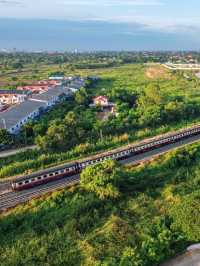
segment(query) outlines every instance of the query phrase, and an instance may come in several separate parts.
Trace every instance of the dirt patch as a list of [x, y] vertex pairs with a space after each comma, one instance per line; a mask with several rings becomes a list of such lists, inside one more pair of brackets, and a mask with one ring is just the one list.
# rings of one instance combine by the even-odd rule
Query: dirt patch
[[147, 68], [147, 69], [145, 74], [147, 78], [152, 79], [170, 79], [171, 77], [170, 72], [169, 74], [168, 70], [161, 66], [154, 66]]

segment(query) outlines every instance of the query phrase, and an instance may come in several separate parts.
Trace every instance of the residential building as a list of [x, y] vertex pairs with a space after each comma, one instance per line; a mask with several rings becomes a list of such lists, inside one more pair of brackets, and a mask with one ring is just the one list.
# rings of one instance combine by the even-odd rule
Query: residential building
[[94, 98], [93, 99], [93, 103], [89, 105], [91, 106], [89, 107], [101, 107], [101, 110], [107, 112], [114, 113], [112, 114], [116, 113], [115, 107], [116, 107], [115, 103], [109, 102], [109, 101], [108, 97], [104, 96], [98, 96]]
[[62, 85], [62, 81], [60, 80], [42, 80], [37, 82], [34, 84], [39, 85], [45, 85], [53, 87]]
[[48, 91], [38, 95], [34, 95], [26, 101], [9, 109], [1, 114], [0, 119], [0, 129], [7, 129], [8, 132], [12, 134], [16, 134], [20, 131], [21, 127], [29, 121], [35, 118], [48, 109], [64, 98], [68, 97], [72, 94], [71, 93], [68, 88], [57, 87], [56, 89], [52, 89]]
[[29, 99], [32, 101], [37, 102], [41, 102], [45, 104], [46, 108], [48, 108], [54, 105], [58, 102], [63, 98], [69, 97], [71, 94], [69, 88], [63, 87], [56, 87], [55, 89], [51, 89], [46, 92], [43, 93], [38, 95], [34, 95]]
[[30, 92], [26, 91], [10, 90], [2, 90], [1, 88], [0, 93], [0, 103], [9, 105], [18, 104], [23, 102], [27, 99], [30, 94]]
[[22, 126], [28, 122], [29, 120], [33, 119], [39, 115], [41, 111], [45, 106], [45, 104], [40, 102], [35, 102], [28, 100], [26, 101], [13, 107], [2, 113], [1, 112], [0, 121], [0, 129], [6, 129], [9, 133], [14, 134], [18, 133]]
[[107, 97], [105, 96], [98, 96], [94, 98], [93, 101], [93, 105], [98, 106], [103, 106], [101, 107], [105, 106], [108, 106], [109, 102]]
[[38, 94], [48, 91], [50, 87], [49, 85], [44, 85], [37, 84], [33, 85], [19, 86], [18, 85], [17, 90], [23, 90], [21, 91], [25, 90], [30, 91], [34, 94]]

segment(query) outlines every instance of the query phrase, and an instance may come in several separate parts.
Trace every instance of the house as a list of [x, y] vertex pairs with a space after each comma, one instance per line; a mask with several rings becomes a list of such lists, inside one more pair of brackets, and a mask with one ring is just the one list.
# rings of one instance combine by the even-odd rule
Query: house
[[85, 86], [85, 80], [81, 78], [77, 77], [75, 77], [69, 84], [69, 86], [76, 89], [80, 89], [80, 88]]
[[93, 101], [93, 105], [98, 106], [104, 107], [108, 106], [109, 102], [107, 97], [105, 96], [98, 96], [94, 98]]
[[0, 90], [0, 103], [9, 105], [18, 104], [23, 102], [27, 99], [30, 94], [30, 92], [28, 91], [9, 90]]
[[108, 97], [104, 96], [98, 96], [94, 98], [93, 99], [93, 103], [89, 105], [91, 106], [89, 107], [101, 107], [101, 111], [107, 112], [107, 113], [109, 112], [114, 114], [115, 112], [115, 107], [116, 105], [114, 103], [110, 102], [109, 101]]
[[41, 110], [41, 109], [45, 107], [45, 104], [40, 102], [33, 102], [29, 100], [26, 101], [13, 107], [2, 113], [1, 112], [0, 121], [0, 129], [6, 129], [9, 133], [14, 134], [18, 133], [22, 126], [28, 122], [29, 120], [33, 119], [39, 115]]
[[70, 92], [68, 88], [64, 88], [60, 87], [59, 88], [53, 89], [38, 95], [33, 95], [26, 101], [9, 109], [1, 114], [0, 119], [0, 129], [6, 129], [9, 133], [13, 134], [17, 134], [20, 130], [22, 126], [26, 124], [29, 121], [34, 119], [57, 103], [58, 102], [65, 98], [69, 97], [70, 96]]
[[70, 90], [68, 88], [64, 87], [56, 87], [55, 89], [51, 89], [46, 92], [43, 93], [38, 95], [34, 95], [29, 99], [32, 101], [37, 102], [41, 102], [45, 104], [46, 108], [47, 108], [51, 107], [64, 98], [69, 97], [71, 94]]
[[53, 87], [62, 85], [62, 81], [60, 80], [42, 80], [37, 82], [34, 84], [39, 85], [45, 85]]
[[38, 94], [48, 91], [50, 87], [49, 85], [44, 85], [37, 84], [33, 85], [19, 86], [18, 85], [17, 90], [21, 90], [21, 91], [25, 90], [30, 91], [34, 94]]

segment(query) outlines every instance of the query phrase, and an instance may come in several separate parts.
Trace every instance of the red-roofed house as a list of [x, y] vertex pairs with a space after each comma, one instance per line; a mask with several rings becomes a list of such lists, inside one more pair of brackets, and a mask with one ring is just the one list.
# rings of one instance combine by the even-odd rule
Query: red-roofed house
[[37, 85], [33, 85], [19, 86], [18, 85], [17, 90], [23, 90], [30, 91], [34, 94], [38, 94], [48, 91], [49, 87], [50, 89], [49, 85], [43, 85], [35, 84]]
[[94, 98], [93, 99], [93, 104], [90, 104], [91, 107], [101, 107], [101, 110], [107, 112], [115, 113], [116, 112], [115, 109], [115, 105], [116, 107], [115, 103], [109, 102], [108, 97], [104, 96], [98, 96]]
[[42, 80], [37, 82], [34, 84], [39, 85], [43, 85], [54, 86], [58, 86], [62, 84], [63, 83], [59, 80]]
[[93, 99], [93, 104], [97, 106], [102, 106], [102, 107], [110, 105], [109, 104], [109, 102], [107, 97], [105, 96], [98, 96]]

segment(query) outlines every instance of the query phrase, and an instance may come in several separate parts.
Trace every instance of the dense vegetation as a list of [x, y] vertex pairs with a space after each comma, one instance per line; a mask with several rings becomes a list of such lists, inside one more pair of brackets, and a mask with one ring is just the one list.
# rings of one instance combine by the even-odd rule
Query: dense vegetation
[[[186, 78], [182, 72], [171, 72], [158, 65], [133, 65], [129, 64], [115, 68], [90, 70], [84, 70], [81, 72], [73, 72], [83, 76], [94, 75], [100, 78], [97, 82], [93, 83], [89, 82], [86, 88], [82, 88], [72, 99], [57, 106], [51, 111], [43, 116], [37, 121], [26, 125], [21, 135], [14, 142], [28, 144], [37, 143], [41, 150], [33, 153], [28, 152], [6, 159], [2, 159], [0, 163], [1, 167], [0, 173], [0, 177], [5, 177], [42, 168], [48, 165], [71, 159], [94, 152], [111, 148], [150, 136], [187, 126], [188, 125], [199, 122], [200, 106], [200, 99], [199, 94], [200, 82], [193, 73], [188, 73]], [[89, 106], [94, 95], [107, 95], [110, 101], [116, 102], [116, 116], [111, 115], [104, 119], [99, 119], [99, 109], [91, 108]], [[41, 152], [45, 150], [45, 155]]]
[[81, 175], [81, 185], [64, 191], [55, 193], [46, 199], [35, 200], [23, 207], [18, 208], [0, 219], [0, 258], [2, 266], [31, 265], [109, 265], [154, 266], [183, 250], [187, 245], [200, 241], [200, 222], [198, 213], [200, 201], [199, 181], [200, 161], [200, 146], [196, 145], [165, 155], [153, 163], [135, 168], [125, 168], [110, 161], [88, 168]]
[[[82, 172], [80, 185], [58, 192], [39, 200], [35, 200], [0, 217], [0, 260], [2, 266], [28, 265], [33, 266], [55, 265], [120, 266], [155, 266], [183, 250], [187, 245], [200, 241], [200, 222], [199, 215], [200, 193], [199, 187], [200, 179], [200, 145], [196, 144], [162, 156], [152, 163], [136, 167], [123, 167], [112, 160], [87, 168]], [[29, 144], [36, 143], [41, 149], [18, 154], [0, 160], [0, 179], [19, 174], [26, 173], [103, 150], [115, 147], [151, 136], [181, 128], [199, 121], [200, 109], [200, 82], [193, 73], [171, 72], [158, 65], [132, 63], [176, 61], [177, 54], [169, 53], [105, 53], [89, 54], [4, 54], [0, 55], [0, 85], [15, 86], [46, 78], [53, 72], [62, 72], [66, 75], [97, 76], [101, 78], [95, 83], [88, 82], [86, 87], [75, 94], [73, 99], [63, 102], [39, 119], [26, 125], [20, 135], [15, 139], [3, 130], [0, 131], [0, 143], [4, 145], [13, 144]], [[88, 107], [94, 95], [107, 95], [116, 105], [116, 116], [110, 115], [105, 119], [99, 118], [99, 109]], [[189, 54], [181, 53], [177, 56], [184, 61]], [[199, 60], [199, 53], [193, 53], [194, 60]]]

